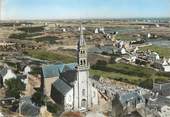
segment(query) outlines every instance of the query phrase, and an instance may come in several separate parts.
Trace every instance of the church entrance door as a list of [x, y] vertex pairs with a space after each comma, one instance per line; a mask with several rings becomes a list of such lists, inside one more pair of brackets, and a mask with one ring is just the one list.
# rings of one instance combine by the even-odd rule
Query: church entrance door
[[88, 107], [87, 106], [87, 101], [84, 99], [82, 99], [81, 103], [81, 107], [84, 108]]

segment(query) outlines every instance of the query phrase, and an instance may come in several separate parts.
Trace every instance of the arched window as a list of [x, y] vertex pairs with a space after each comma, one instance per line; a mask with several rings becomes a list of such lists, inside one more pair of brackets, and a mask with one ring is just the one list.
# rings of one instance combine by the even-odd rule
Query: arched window
[[86, 65], [86, 61], [84, 59], [84, 65]]
[[86, 108], [87, 106], [87, 101], [84, 99], [82, 99], [81, 103], [81, 107]]
[[85, 96], [85, 89], [83, 89], [82, 92], [82, 96]]
[[80, 64], [81, 65], [83, 65], [83, 61], [81, 59]]

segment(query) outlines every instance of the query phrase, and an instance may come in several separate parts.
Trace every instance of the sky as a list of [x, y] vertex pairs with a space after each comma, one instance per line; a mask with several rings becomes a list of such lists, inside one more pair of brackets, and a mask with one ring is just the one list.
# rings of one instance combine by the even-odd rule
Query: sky
[[170, 17], [170, 0], [2, 0], [3, 2], [3, 14], [2, 12], [3, 19], [74, 19], [93, 18], [126, 18], [147, 17]]

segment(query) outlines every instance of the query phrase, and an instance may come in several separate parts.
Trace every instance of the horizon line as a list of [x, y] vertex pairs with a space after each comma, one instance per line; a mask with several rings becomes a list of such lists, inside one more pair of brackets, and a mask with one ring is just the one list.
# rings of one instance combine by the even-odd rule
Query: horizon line
[[94, 18], [96, 17], [92, 18], [31, 18], [25, 19], [27, 18], [19, 19], [1, 19], [0, 21], [20, 21], [31, 20], [29, 21], [34, 20], [44, 20], [42, 21], [47, 20], [52, 20], [50, 21], [60, 20], [102, 20], [109, 19], [107, 20], [121, 19], [169, 19], [170, 17], [170, 16], [167, 16], [163, 17], [120, 17], [122, 18], [116, 17], [110, 17], [106, 18], [108, 17], [102, 18], [96, 18], [98, 17]]

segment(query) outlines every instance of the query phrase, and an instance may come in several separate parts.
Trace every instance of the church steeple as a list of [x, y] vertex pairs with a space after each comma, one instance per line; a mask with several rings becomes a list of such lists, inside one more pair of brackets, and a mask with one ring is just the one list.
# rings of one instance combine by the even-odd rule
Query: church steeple
[[77, 45], [78, 49], [77, 47], [77, 58], [78, 66], [81, 67], [87, 67], [88, 66], [87, 57], [86, 44], [83, 33], [83, 28], [81, 24], [80, 29], [80, 38]]
[[78, 42], [78, 46], [86, 46], [86, 44], [83, 33], [83, 26], [81, 24], [80, 29], [80, 38]]

